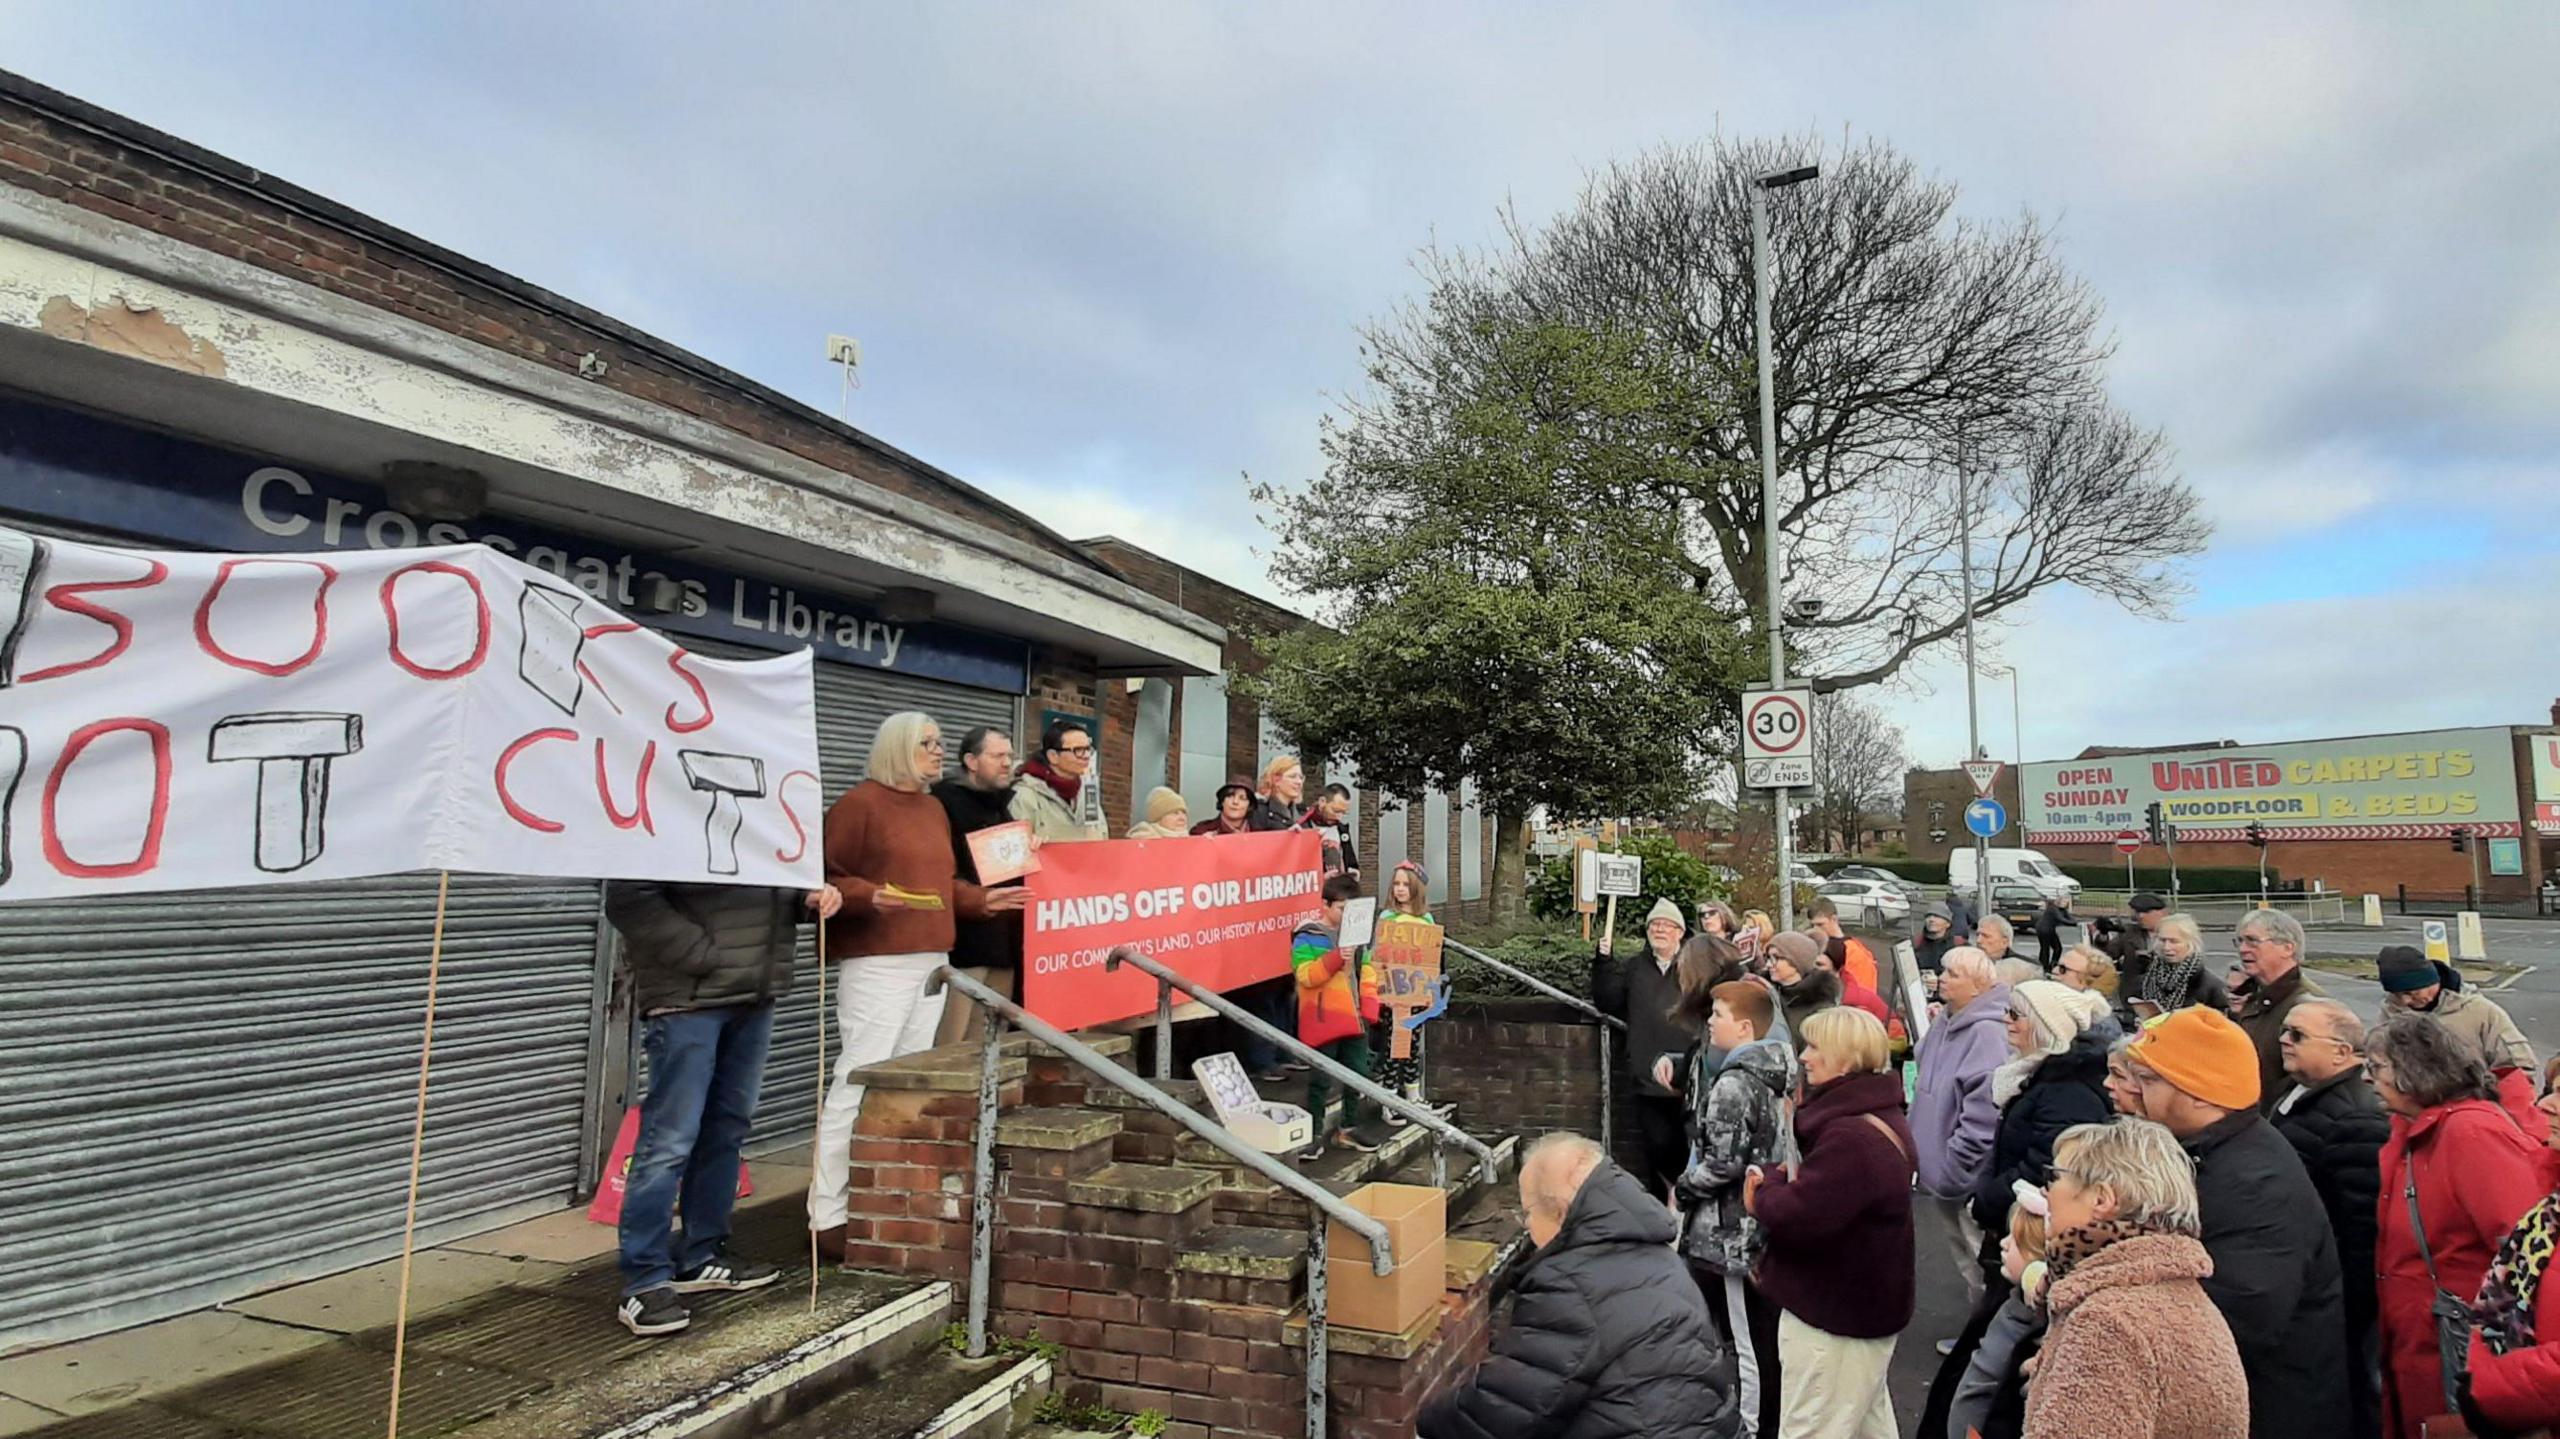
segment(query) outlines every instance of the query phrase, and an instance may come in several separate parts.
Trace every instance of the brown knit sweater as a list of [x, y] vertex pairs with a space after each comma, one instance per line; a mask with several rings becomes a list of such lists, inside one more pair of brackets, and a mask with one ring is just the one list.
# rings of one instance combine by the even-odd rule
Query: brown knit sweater
[[[988, 918], [983, 889], [957, 878], [950, 819], [942, 804], [928, 792], [906, 792], [867, 778], [840, 797], [828, 812], [823, 830], [827, 877], [844, 895], [844, 907], [827, 928], [829, 958], [851, 958], [883, 954], [948, 953], [954, 944], [955, 920]], [[873, 907], [873, 896], [882, 884], [941, 895], [943, 908], [882, 911]]]

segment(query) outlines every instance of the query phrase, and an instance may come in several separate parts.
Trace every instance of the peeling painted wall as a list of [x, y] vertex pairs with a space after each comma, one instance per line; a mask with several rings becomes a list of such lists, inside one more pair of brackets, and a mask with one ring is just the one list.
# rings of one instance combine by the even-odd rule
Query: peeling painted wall
[[[19, 238], [0, 233], [0, 324], [241, 385], [245, 388], [804, 542], [1123, 639], [1208, 670], [1218, 667], [1218, 642], [1030, 567], [821, 493], [512, 391]], [[386, 319], [367, 313], [349, 321], [379, 332]]]

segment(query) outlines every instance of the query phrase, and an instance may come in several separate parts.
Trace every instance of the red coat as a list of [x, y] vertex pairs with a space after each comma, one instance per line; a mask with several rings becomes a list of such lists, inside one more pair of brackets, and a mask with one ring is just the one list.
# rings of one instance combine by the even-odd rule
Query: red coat
[[[2560, 1261], [2547, 1270], [2533, 1307], [2535, 1346], [2494, 1357], [2475, 1335], [2469, 1359], [2473, 1401], [2483, 1416], [2502, 1428], [2521, 1433], [2540, 1428], [2560, 1428], [2560, 1296]], [[2546, 1191], [2560, 1195], [2560, 1151], [2545, 1149], [2541, 1155], [2542, 1181]]]
[[2414, 1152], [2417, 1196], [2437, 1272], [2446, 1291], [2467, 1304], [2473, 1300], [2496, 1249], [2521, 1215], [2543, 1197], [2537, 1149], [2502, 1108], [2486, 1100], [2462, 1100], [2427, 1111], [2415, 1120], [2394, 1118], [2392, 1138], [2382, 1151], [2377, 1243], [2378, 1303], [2386, 1439], [2420, 1439], [2422, 1420], [2446, 1412], [2432, 1309], [2434, 1287], [2412, 1231], [2405, 1181]]

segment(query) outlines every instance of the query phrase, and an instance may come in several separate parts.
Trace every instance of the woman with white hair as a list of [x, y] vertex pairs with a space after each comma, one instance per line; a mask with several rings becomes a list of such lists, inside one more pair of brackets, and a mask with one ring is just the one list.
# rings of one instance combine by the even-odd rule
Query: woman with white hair
[[955, 938], [955, 918], [979, 919], [1020, 912], [1030, 893], [1022, 886], [986, 890], [958, 878], [948, 814], [928, 790], [943, 770], [945, 746], [937, 723], [921, 712], [902, 712], [885, 719], [876, 733], [864, 779], [837, 800], [825, 818], [823, 844], [828, 881], [844, 896], [844, 910], [827, 934], [826, 960], [835, 965], [840, 1047], [834, 1076], [819, 1117], [807, 1211], [822, 1254], [842, 1260], [848, 1213], [849, 1147], [866, 1089], [851, 1076], [863, 1067], [933, 1046], [946, 997], [926, 997], [925, 982], [947, 960]]
[[2005, 1028], [2012, 1057], [1992, 1075], [1992, 1096], [2001, 1113], [1990, 1156], [1974, 1186], [1973, 1216], [1987, 1240], [1981, 1258], [1989, 1285], [1998, 1286], [1997, 1237], [2006, 1234], [2017, 1181], [2039, 1186], [2047, 1180], [2056, 1138], [2074, 1125], [2103, 1122], [2113, 1112], [2106, 1090], [2108, 1042], [2090, 1031], [2105, 1004], [2097, 997], [2048, 980], [2033, 980], [2011, 987]]
[[2192, 1161], [2168, 1129], [2147, 1120], [2127, 1119], [2070, 1128], [2054, 1144], [2052, 1178], [2046, 1189], [2049, 1239], [2044, 1283], [2050, 1328], [2027, 1391], [2024, 1434], [2030, 1439], [2226, 1439], [2249, 1432], [2248, 1384], [2230, 1328], [2200, 1285], [2213, 1266], [2203, 1246]]
[[2201, 929], [2194, 917], [2180, 912], [2164, 918], [2152, 937], [2153, 959], [2142, 975], [2138, 991], [2128, 997], [2135, 1017], [2145, 1019], [2180, 1009], [2200, 1005], [2228, 1013], [2229, 995], [2226, 986], [2207, 966]]

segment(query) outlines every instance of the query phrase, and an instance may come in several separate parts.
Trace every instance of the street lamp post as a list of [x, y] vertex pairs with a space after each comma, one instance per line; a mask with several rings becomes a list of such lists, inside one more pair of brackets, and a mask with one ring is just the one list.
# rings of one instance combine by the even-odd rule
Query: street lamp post
[[[1969, 741], [1968, 760], [1979, 761], [1986, 756], [1981, 742], [1977, 692], [1975, 597], [1971, 562], [1972, 540], [1969, 456], [1959, 435], [1957, 457], [1958, 502], [1960, 537], [1960, 569], [1965, 613], [1962, 644], [1966, 677]], [[1989, 837], [1977, 834], [1972, 838], [1976, 857], [1974, 902], [1978, 913], [1988, 911], [1991, 891], [1988, 863]]]
[[[1777, 466], [1771, 332], [1771, 285], [1769, 272], [1767, 194], [1814, 179], [1819, 167], [1809, 165], [1756, 177], [1748, 192], [1751, 220], [1764, 535], [1763, 550], [1766, 581], [1766, 626], [1770, 655], [1770, 682], [1773, 690], [1784, 687], [1785, 667], [1782, 632], [1780, 527], [1777, 500]], [[1789, 789], [1772, 790], [1776, 859], [1776, 885], [1781, 930], [1794, 928]]]

